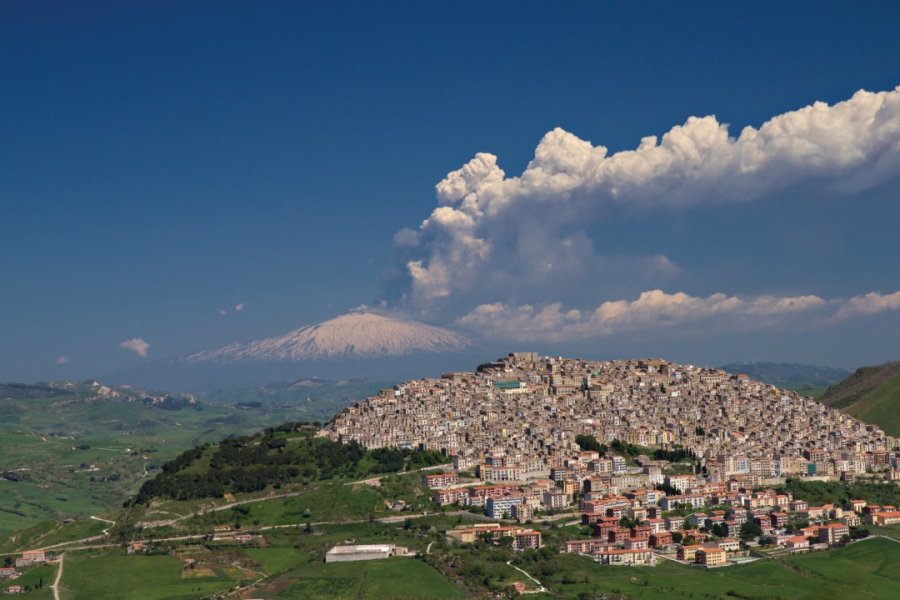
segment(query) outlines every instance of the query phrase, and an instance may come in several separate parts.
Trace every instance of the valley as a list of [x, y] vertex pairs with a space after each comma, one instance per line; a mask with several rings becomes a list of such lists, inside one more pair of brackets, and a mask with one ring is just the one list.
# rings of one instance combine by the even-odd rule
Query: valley
[[187, 448], [232, 436], [252, 433], [262, 428], [292, 420], [322, 421], [357, 397], [376, 390], [385, 383], [316, 381], [274, 385], [266, 389], [246, 390], [233, 397], [224, 392], [198, 398], [191, 396], [151, 396], [126, 388], [111, 388], [94, 382], [23, 386], [4, 385], [0, 395], [0, 536], [46, 520], [54, 521], [102, 513], [121, 506], [124, 499], [136, 492], [142, 481], [158, 472], [160, 466]]
[[[812, 401], [733, 374], [657, 361], [582, 363], [518, 353], [481, 366], [478, 372], [405, 382], [391, 389], [385, 383], [311, 379], [187, 396], [155, 396], [94, 383], [7, 388], [2, 410], [13, 417], [0, 428], [6, 448], [2, 489], [5, 524], [0, 551], [10, 565], [29, 552], [44, 552], [47, 561], [18, 568], [25, 598], [195, 599], [204, 598], [467, 598], [522, 594], [539, 598], [774, 598], [889, 598], [895, 594], [900, 547], [900, 524], [869, 523], [900, 503], [900, 486], [887, 481], [894, 464], [888, 451], [888, 471], [863, 465], [854, 482], [838, 476], [807, 477], [802, 466], [815, 463], [820, 473], [847, 465], [801, 422], [813, 419], [863, 448], [892, 441]], [[633, 532], [682, 519], [685, 537], [697, 535], [704, 545], [735, 544], [738, 525], [754, 518], [763, 527], [750, 538], [740, 529], [740, 549], [724, 568], [703, 568], [677, 559], [675, 550], [688, 542], [644, 550], [627, 550], [636, 538], [608, 542], [598, 531]], [[730, 410], [732, 393], [758, 414], [788, 410], [797, 424], [780, 429], [780, 444], [795, 439], [825, 454], [803, 452], [765, 467], [756, 451], [772, 443], [755, 437], [740, 413], [727, 417], [740, 436], [719, 428], [717, 412], [693, 403], [715, 399]], [[819, 532], [847, 521], [856, 538], [825, 544], [812, 553], [784, 551], [776, 498], [790, 499], [791, 526]], [[330, 564], [325, 553], [341, 544], [390, 545], [409, 553], [380, 560]], [[634, 567], [601, 564], [621, 552], [647, 553]], [[690, 427], [651, 429], [681, 410], [692, 417]], [[473, 425], [457, 426], [474, 392], [479, 395]], [[462, 543], [455, 531], [489, 531], [505, 532]], [[444, 420], [431, 421], [424, 396], [435, 398]], [[663, 413], [653, 407], [653, 394], [662, 392], [670, 399]], [[520, 432], [502, 410], [512, 411], [528, 425]], [[447, 442], [491, 448], [476, 455]], [[531, 463], [512, 459], [535, 443]], [[746, 463], [726, 455], [748, 452]], [[532, 402], [546, 417], [528, 413]]]

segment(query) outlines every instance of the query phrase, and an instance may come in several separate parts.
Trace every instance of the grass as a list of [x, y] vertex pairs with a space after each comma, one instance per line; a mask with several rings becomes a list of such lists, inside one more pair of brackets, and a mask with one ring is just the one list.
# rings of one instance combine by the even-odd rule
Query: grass
[[258, 563], [263, 571], [268, 574], [275, 574], [286, 570], [295, 565], [302, 559], [298, 549], [291, 547], [268, 547], [266, 548], [253, 548], [245, 550], [244, 553]]
[[61, 586], [61, 595], [64, 600], [87, 598], [94, 600], [192, 600], [206, 596], [214, 592], [235, 586], [238, 582], [224, 575], [224, 570], [214, 568], [212, 577], [183, 577], [183, 562], [171, 556], [143, 556], [111, 553], [106, 554], [75, 554], [67, 555]]
[[298, 581], [278, 594], [276, 598], [319, 599], [338, 599], [349, 598], [378, 600], [387, 598], [399, 600], [431, 600], [464, 598], [463, 594], [431, 567], [423, 562], [412, 558], [393, 558], [382, 560], [326, 564], [322, 562], [309, 563], [291, 572], [290, 576]]
[[885, 526], [876, 526], [868, 524], [864, 526], [869, 529], [872, 535], [879, 535], [891, 538], [900, 542], [900, 524], [889, 525]]
[[887, 434], [895, 436], [900, 435], [900, 374], [897, 374], [852, 404], [842, 410], [868, 423], [875, 423], [884, 430]]
[[[184, 450], [205, 442], [217, 441], [231, 434], [251, 434], [265, 427], [300, 418], [296, 406], [270, 401], [257, 408], [238, 408], [221, 402], [200, 404], [201, 409], [166, 410], [115, 399], [97, 400], [80, 387], [67, 394], [33, 398], [0, 397], [0, 473], [14, 473], [20, 481], [0, 480], [0, 537], [45, 521], [98, 514], [119, 507], [127, 496], [135, 493], [145, 478], [145, 467], [151, 476], [156, 474], [158, 467]], [[358, 382], [353, 385], [319, 387], [305, 407], [315, 413], [321, 408], [330, 414], [372, 391], [373, 383]], [[315, 398], [320, 393], [328, 398], [324, 405]], [[242, 401], [241, 393], [237, 393], [227, 401]], [[94, 472], [85, 468], [92, 463], [98, 467]]]
[[32, 590], [23, 595], [13, 597], [31, 600], [48, 600], [53, 598], [52, 590], [49, 586], [53, 583], [56, 572], [56, 565], [39, 565], [24, 572], [22, 576], [15, 580], [2, 582], [2, 587], [16, 584], [29, 587]]
[[618, 567], [598, 566], [588, 558], [568, 555], [559, 556], [559, 567], [555, 572], [535, 573], [557, 596], [574, 599], [580, 592], [618, 594], [635, 599], [655, 599], [720, 598], [821, 600], [851, 598], [857, 599], [886, 600], [900, 597], [900, 545], [890, 540], [875, 539], [854, 544], [846, 548], [776, 560], [761, 560], [751, 564], [709, 570], [662, 561], [656, 567]]
[[65, 523], [50, 521], [42, 521], [29, 528], [19, 531], [0, 540], [0, 554], [11, 554], [24, 549], [50, 546], [62, 542], [100, 535], [105, 527], [109, 527], [109, 523], [86, 518]]
[[[378, 490], [364, 485], [344, 485], [334, 482], [318, 482], [303, 487], [299, 496], [276, 498], [264, 501], [245, 504], [238, 509], [234, 509], [211, 512], [191, 519], [187, 524], [187, 528], [202, 529], [216, 523], [227, 524], [239, 523], [243, 526], [250, 527], [257, 524], [276, 525], [302, 524], [329, 521], [366, 520], [374, 516], [383, 516], [386, 512], [382, 496]], [[175, 511], [180, 512], [182, 507], [174, 507]]]

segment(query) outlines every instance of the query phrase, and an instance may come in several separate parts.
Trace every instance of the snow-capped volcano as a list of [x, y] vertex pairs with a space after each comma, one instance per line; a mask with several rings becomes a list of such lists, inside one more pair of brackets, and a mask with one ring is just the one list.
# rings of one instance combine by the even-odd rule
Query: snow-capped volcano
[[184, 357], [190, 362], [277, 361], [299, 361], [312, 359], [363, 358], [398, 356], [421, 353], [437, 353], [459, 351], [471, 345], [471, 340], [450, 330], [406, 319], [390, 317], [372, 312], [354, 311], [324, 322], [294, 330], [282, 336], [242, 343], [234, 343], [217, 349], [200, 352]]

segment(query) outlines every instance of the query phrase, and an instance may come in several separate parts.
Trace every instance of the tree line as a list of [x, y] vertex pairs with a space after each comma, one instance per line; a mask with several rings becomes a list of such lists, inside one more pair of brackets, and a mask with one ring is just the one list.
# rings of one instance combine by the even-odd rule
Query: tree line
[[[257, 435], [228, 438], [215, 445], [205, 444], [186, 451], [162, 466], [161, 473], [144, 483], [136, 495], [126, 505], [147, 504], [154, 498], [185, 500], [193, 498], [220, 497], [227, 493], [255, 492], [293, 482], [306, 482], [336, 478], [361, 478], [367, 475], [411, 470], [448, 462], [448, 457], [439, 452], [421, 449], [382, 448], [368, 451], [355, 441], [346, 444], [323, 438], [314, 438], [312, 424], [291, 423], [270, 428]], [[298, 437], [288, 437], [293, 432], [306, 433]]]

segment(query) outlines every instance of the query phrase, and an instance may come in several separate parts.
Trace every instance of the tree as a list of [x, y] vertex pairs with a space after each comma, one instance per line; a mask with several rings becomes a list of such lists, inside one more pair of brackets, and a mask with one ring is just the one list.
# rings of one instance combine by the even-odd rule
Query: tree
[[727, 537], [727, 532], [725, 527], [720, 523], [715, 523], [711, 529], [711, 533], [717, 537], [722, 538]]
[[740, 534], [740, 538], [745, 541], [749, 541], [762, 535], [762, 529], [760, 525], [753, 521], [748, 521], [741, 525]]
[[576, 442], [583, 451], [596, 451], [602, 455], [606, 453], [607, 449], [605, 445], [599, 443], [593, 435], [578, 435], [575, 439]]

